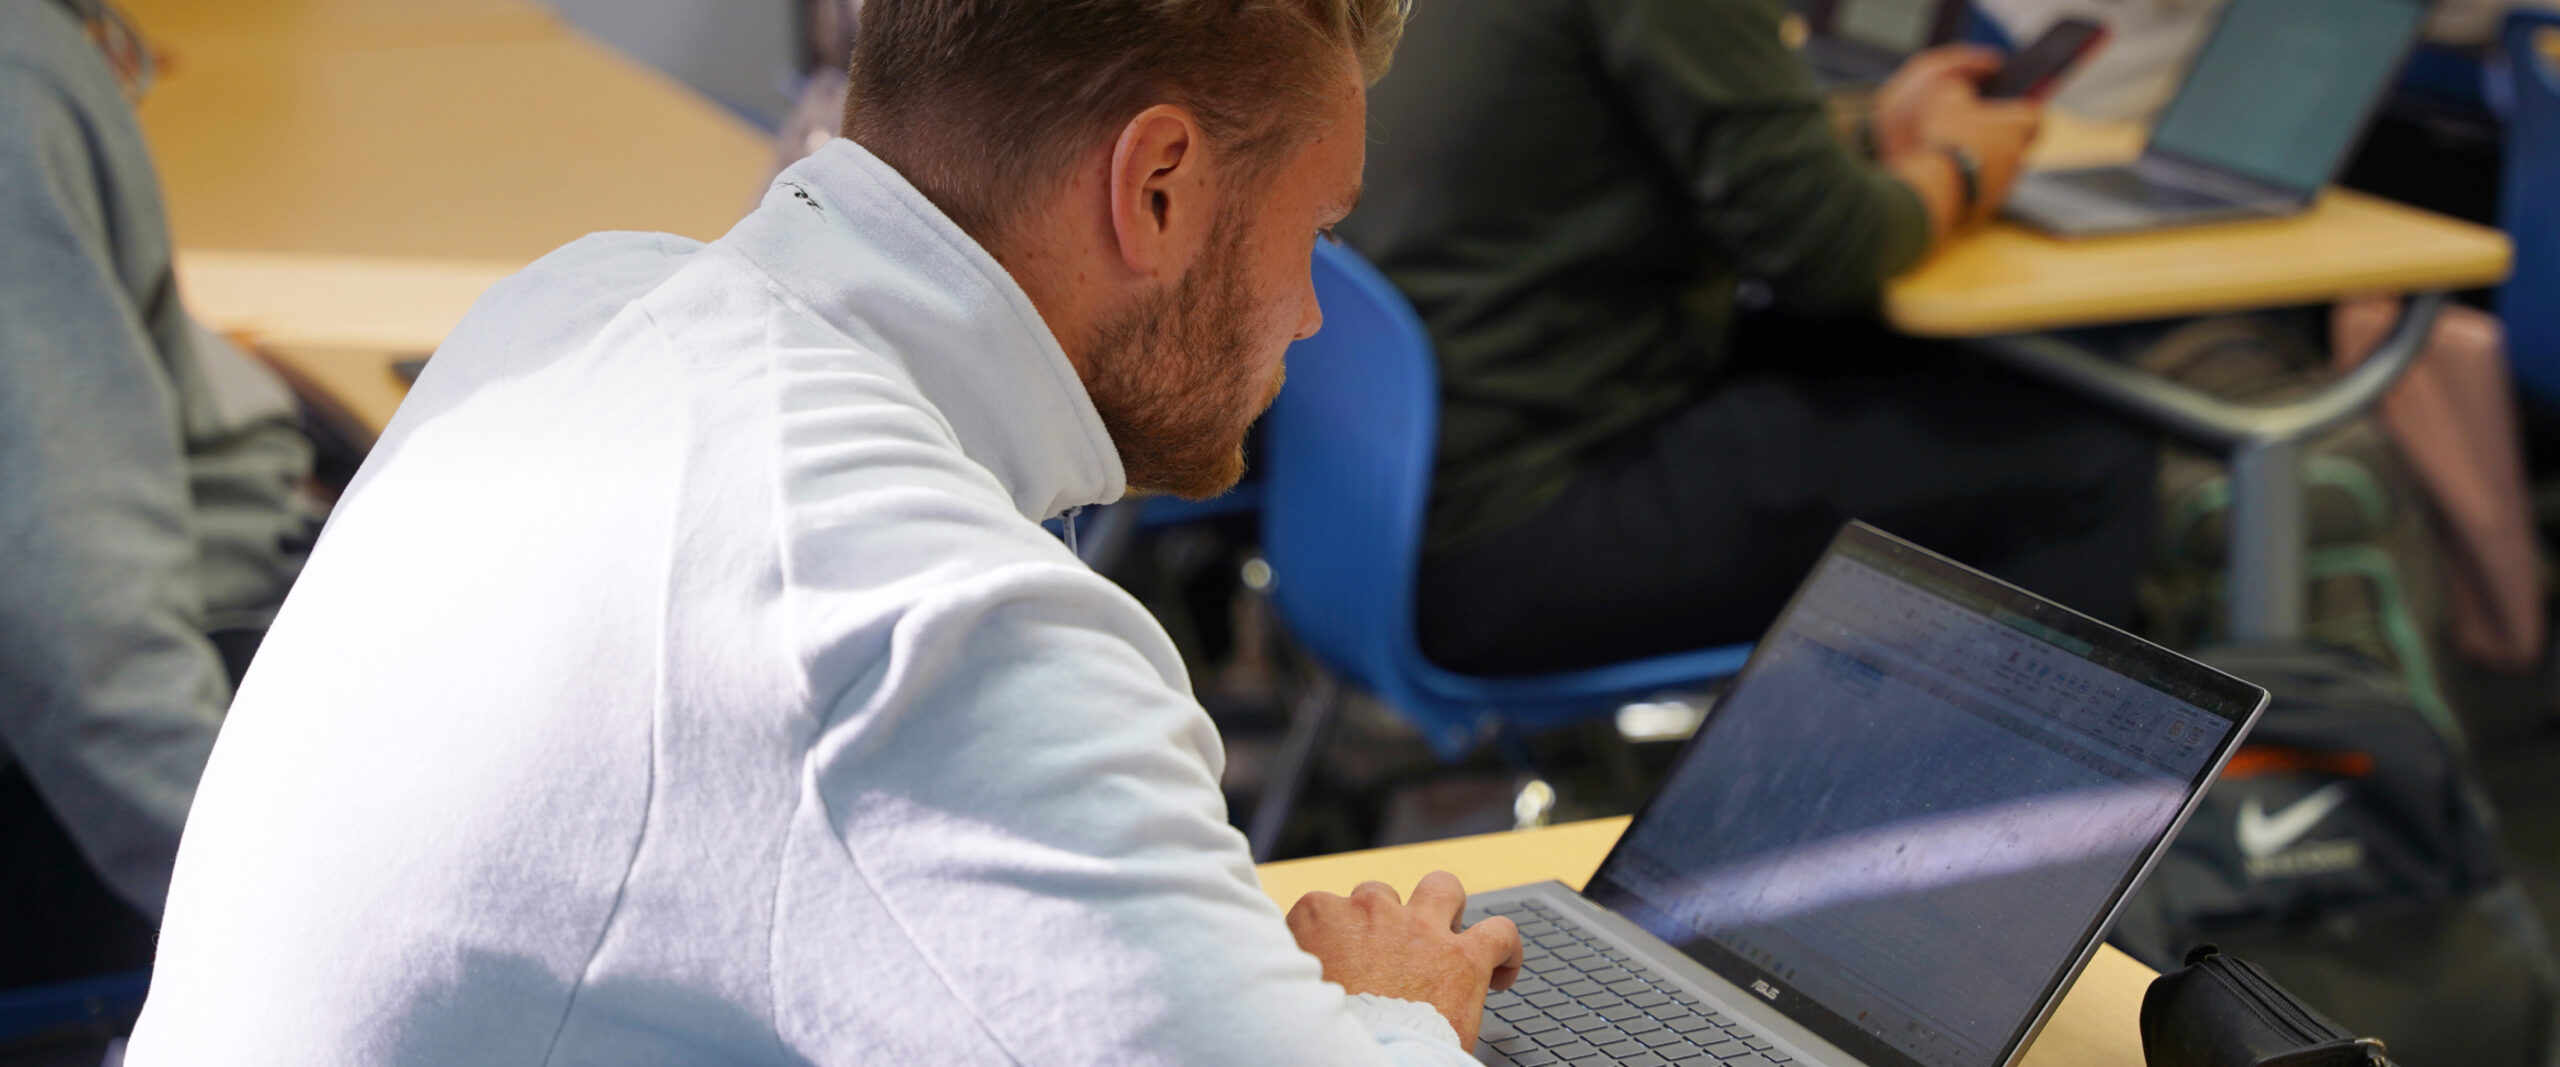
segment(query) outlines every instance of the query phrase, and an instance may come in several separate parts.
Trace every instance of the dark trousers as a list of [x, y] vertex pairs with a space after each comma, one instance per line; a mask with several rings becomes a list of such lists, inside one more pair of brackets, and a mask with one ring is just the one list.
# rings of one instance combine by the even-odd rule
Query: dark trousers
[[0, 888], [0, 991], [149, 967], [156, 943], [156, 925], [110, 890], [93, 871], [19, 766], [0, 768]]
[[1736, 338], [1748, 361], [1701, 400], [1600, 450], [1558, 500], [1521, 524], [1423, 560], [1416, 619], [1424, 653], [1445, 667], [1479, 675], [1550, 672], [1758, 639], [1843, 522], [1865, 521], [2113, 624], [2128, 624], [2151, 528], [2155, 455], [2152, 437], [2127, 421], [1953, 348], [1912, 341], [1876, 329], [1763, 323]]
[[[157, 924], [112, 891], [97, 875], [20, 765], [0, 766], [0, 991], [133, 970], [151, 965], [156, 946]], [[235, 630], [209, 635], [236, 687], [265, 631]]]

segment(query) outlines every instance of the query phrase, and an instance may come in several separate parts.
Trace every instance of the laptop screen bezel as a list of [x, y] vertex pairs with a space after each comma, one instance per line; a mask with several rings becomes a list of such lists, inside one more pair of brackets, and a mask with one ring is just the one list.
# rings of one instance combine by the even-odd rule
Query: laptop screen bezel
[[1936, 5], [1930, 32], [1920, 48], [1909, 52], [1900, 52], [1862, 40], [1839, 35], [1834, 29], [1839, 9], [1861, 0], [1818, 0], [1808, 24], [1809, 36], [1827, 42], [1826, 47], [1852, 52], [1896, 65], [1918, 51], [1948, 43], [1961, 34], [1964, 18], [1971, 12], [1967, 0], [1929, 0]]
[[[2171, 694], [2234, 725], [2192, 780], [2180, 809], [2120, 878], [2064, 965], [2046, 979], [2037, 1000], [1997, 1052], [1995, 1063], [2012, 1065], [2051, 1014], [2065, 990], [2086, 965], [2129, 896], [2189, 818], [2266, 704], [2265, 690], [1857, 521], [1844, 527], [1815, 566], [1815, 573], [1835, 555], [1889, 563], [1902, 576], [1934, 594], [2004, 608], [2088, 643], [2122, 666], [2109, 668]], [[1794, 992], [1790, 982], [1707, 939], [1670, 946], [1741, 989], [1755, 989], [1755, 981], [1780, 992], [1768, 1005], [1826, 1041], [1876, 1067], [1931, 1067], [1822, 1005]], [[1605, 905], [1608, 897], [1642, 899], [1609, 877], [1659, 800], [1659, 792], [1640, 808], [1585, 886], [1584, 896]], [[1668, 780], [1713, 737], [1719, 716], [1711, 713], [1669, 766]], [[1742, 697], [1760, 667], [1767, 641], [1750, 658], [1721, 703]], [[1780, 625], [1790, 618], [1813, 583], [1808, 577], [1779, 614]], [[2175, 679], [2176, 689], [2160, 686], [2158, 679]]]
[[2417, 24], [2406, 34], [2387, 72], [2372, 88], [2361, 108], [2354, 132], [2335, 154], [2322, 176], [2307, 187], [2289, 185], [2217, 162], [2158, 146], [2157, 127], [2193, 93], [2195, 67], [2223, 32], [2235, 9], [2250, 0], [2232, 0], [2214, 14], [2214, 24], [2182, 67], [2177, 90], [2159, 112], [2146, 136], [2145, 157], [2216, 175], [2259, 189], [2276, 193], [2296, 203], [2307, 203], [2339, 178], [2371, 132], [2376, 117], [2384, 107], [2423, 34], [2426, 5], [2422, 0], [2390, 0], [2418, 10]]

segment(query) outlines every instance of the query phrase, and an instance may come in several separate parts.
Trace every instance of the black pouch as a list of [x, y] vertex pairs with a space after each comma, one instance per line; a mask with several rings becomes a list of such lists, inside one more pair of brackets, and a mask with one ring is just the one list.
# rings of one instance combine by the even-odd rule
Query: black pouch
[[2203, 945], [2189, 952], [2182, 970], [2160, 976], [2148, 987], [2141, 1011], [2140, 1026], [2147, 1067], [2394, 1067], [2381, 1040], [2356, 1036], [2290, 994], [2256, 966]]

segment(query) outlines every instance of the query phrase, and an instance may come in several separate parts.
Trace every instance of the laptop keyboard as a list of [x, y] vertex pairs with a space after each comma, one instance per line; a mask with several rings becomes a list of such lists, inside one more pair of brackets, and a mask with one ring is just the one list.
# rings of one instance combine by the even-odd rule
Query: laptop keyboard
[[2102, 168], [2052, 174], [2038, 178], [2076, 191], [2157, 210], [2174, 211], [2233, 206], [2230, 200], [2182, 187], [2150, 181], [2131, 168]]
[[1531, 900], [1494, 904], [1485, 911], [1514, 919], [1524, 939], [1524, 969], [1512, 989], [1488, 995], [1479, 1055], [1487, 1062], [1521, 1067], [1625, 1065], [1632, 1067], [1777, 1067], [1791, 1059], [1732, 1018], [1718, 1012], [1549, 905]]

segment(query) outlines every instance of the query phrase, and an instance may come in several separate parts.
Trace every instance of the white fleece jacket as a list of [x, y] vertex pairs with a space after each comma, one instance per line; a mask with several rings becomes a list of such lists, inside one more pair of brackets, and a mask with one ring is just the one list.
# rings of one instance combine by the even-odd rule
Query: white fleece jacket
[[899, 175], [852, 142], [836, 141], [781, 176], [759, 208], [719, 242], [607, 233], [569, 245], [489, 292], [437, 355], [335, 514], [240, 692], [184, 833], [152, 992], [126, 1061], [135, 1067], [385, 1065], [1470, 1063], [1426, 1005], [1343, 995], [1294, 944], [1223, 815], [1220, 743], [1164, 633], [1137, 603], [1077, 562], [1036, 520], [1123, 493], [1119, 460], [1071, 366], [1016, 283]]

